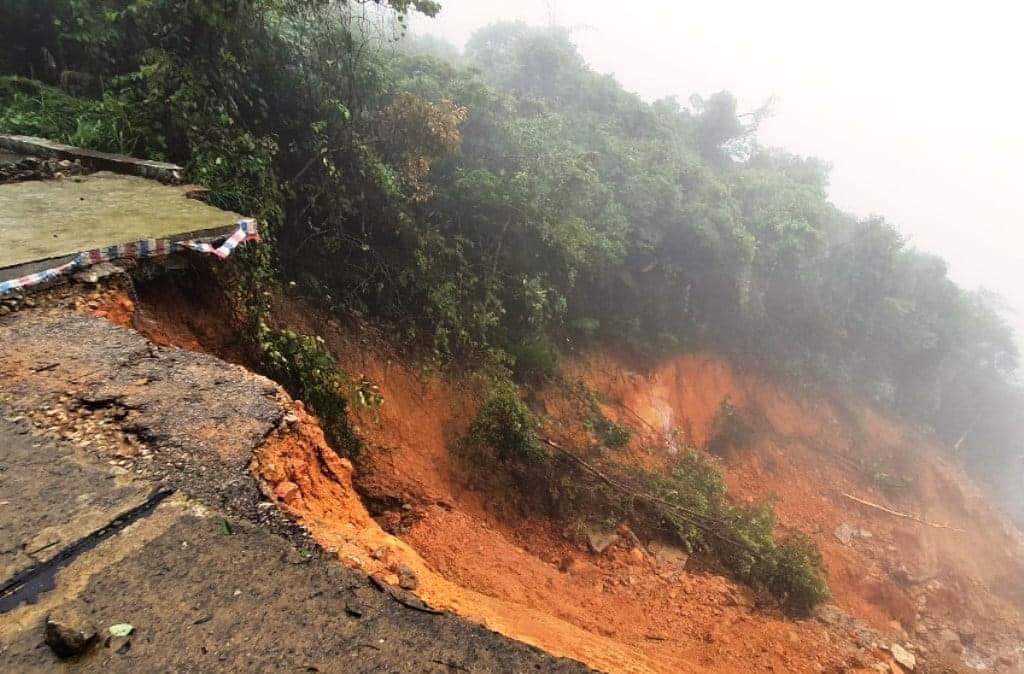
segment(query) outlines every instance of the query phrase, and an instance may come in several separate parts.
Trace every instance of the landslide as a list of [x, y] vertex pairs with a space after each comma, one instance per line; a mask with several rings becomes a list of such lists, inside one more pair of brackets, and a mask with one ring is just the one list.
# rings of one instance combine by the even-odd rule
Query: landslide
[[[740, 411], [752, 431], [743, 445], [719, 448], [717, 460], [733, 493], [741, 500], [773, 499], [782, 530], [808, 533], [821, 548], [835, 607], [820, 611], [816, 620], [790, 621], [749, 590], [670, 549], [622, 536], [601, 555], [587, 549], [562, 523], [534, 515], [510, 493], [495, 493], [490, 477], [450, 450], [475, 415], [480, 392], [470, 379], [431, 373], [396, 354], [385, 337], [369, 328], [323, 317], [298, 300], [279, 297], [275, 319], [298, 330], [319, 334], [354, 381], [372, 382], [384, 400], [379, 407], [352, 406], [354, 421], [368, 448], [352, 465], [329, 450], [315, 421], [300, 410], [287, 437], [272, 438], [253, 459], [252, 470], [283, 508], [344, 562], [395, 584], [407, 584], [427, 603], [483, 623], [504, 634], [607, 671], [847, 671], [893, 661], [879, 646], [895, 642], [917, 646], [920, 661], [949, 655], [975, 667], [1018, 672], [1019, 644], [1024, 635], [1024, 548], [1019, 533], [978, 488], [929, 438], [864, 405], [793, 395], [711, 353], [691, 354], [656, 363], [636, 363], [612, 353], [591, 353], [563, 362], [563, 379], [600, 393], [602, 414], [633, 432], [628, 446], [612, 455], [621, 464], [656, 470], [669, 464], [678, 450], [713, 446], [724, 406]], [[232, 342], [209, 334], [181, 294], [143, 293], [139, 314], [148, 314], [149, 327], [173, 325], [172, 343], [202, 350]], [[532, 401], [545, 421], [546, 436], [571, 446], [588, 440], [566, 386], [550, 385]], [[186, 312], [198, 328], [179, 319]]]

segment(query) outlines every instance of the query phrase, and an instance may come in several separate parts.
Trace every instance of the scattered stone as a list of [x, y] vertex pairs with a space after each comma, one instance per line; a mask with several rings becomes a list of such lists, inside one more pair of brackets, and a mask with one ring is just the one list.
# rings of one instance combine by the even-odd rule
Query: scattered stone
[[617, 527], [617, 533], [623, 541], [627, 541], [634, 547], [642, 547], [642, 543], [637, 536], [627, 524], [623, 523]]
[[5, 305], [0, 305], [0, 316], [4, 316], [10, 313], [11, 310]]
[[388, 556], [389, 551], [387, 545], [382, 545], [371, 552], [370, 555], [374, 560], [381, 561], [385, 560]]
[[[72, 278], [81, 283], [96, 284], [102, 279], [115, 275], [125, 273], [122, 268], [110, 262], [101, 262], [86, 269], [73, 274]], [[87, 304], [88, 308], [95, 309], [99, 307], [99, 302], [96, 300], [90, 300]]]
[[973, 644], [977, 637], [977, 630], [973, 624], [969, 622], [963, 622], [958, 628], [958, 634], [962, 643], [968, 645]]
[[287, 481], [282, 481], [275, 486], [274, 491], [274, 496], [276, 500], [289, 504], [301, 497], [298, 485], [293, 482]]
[[998, 656], [996, 662], [1000, 665], [1006, 667], [1013, 667], [1017, 665], [1019, 661], [1018, 655], [1013, 654], [1002, 654]]
[[889, 649], [895, 661], [908, 670], [913, 671], [916, 666], [916, 657], [899, 644], [893, 643]]
[[842, 523], [835, 531], [834, 535], [841, 543], [848, 546], [852, 543], [853, 539], [857, 534], [857, 530], [847, 523]]
[[669, 545], [654, 541], [649, 544], [648, 549], [654, 558], [659, 561], [677, 566], [680, 568], [685, 568], [690, 556], [679, 548], [675, 546]]
[[[129, 636], [134, 632], [134, 628], [131, 624], [125, 623], [118, 623], [120, 624], [111, 625], [108, 630], [112, 636], [119, 637], [125, 637]], [[240, 593], [240, 591], [236, 591], [236, 595]]]
[[960, 636], [955, 631], [948, 627], [942, 627], [935, 636], [935, 641], [946, 648], [955, 650], [961, 646]]
[[611, 532], [591, 532], [587, 534], [587, 539], [588, 545], [591, 551], [597, 554], [603, 554], [608, 548], [619, 540], [619, 535], [613, 531]]
[[418, 587], [418, 577], [414, 570], [404, 564], [400, 564], [395, 567], [395, 570], [398, 575], [398, 585], [403, 589], [412, 591]]
[[51, 615], [47, 617], [44, 629], [44, 641], [60, 659], [66, 659], [78, 656], [89, 650], [98, 641], [98, 634], [95, 628], [89, 624], [83, 623], [69, 616], [55, 616]]

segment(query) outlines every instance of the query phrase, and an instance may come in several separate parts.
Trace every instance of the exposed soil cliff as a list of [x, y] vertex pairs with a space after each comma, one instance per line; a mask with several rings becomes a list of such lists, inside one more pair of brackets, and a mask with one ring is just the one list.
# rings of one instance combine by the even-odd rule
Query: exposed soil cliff
[[[320, 318], [297, 302], [280, 301], [277, 318], [300, 329], [320, 333], [351, 377], [376, 384], [384, 400], [379, 407], [354, 407], [355, 422], [369, 447], [355, 468], [329, 451], [315, 422], [297, 409], [289, 436], [269, 441], [257, 454], [251, 467], [269, 494], [343, 562], [413, 591], [431, 606], [451, 610], [521, 640], [608, 671], [850, 671], [875, 665], [897, 667], [889, 652], [893, 643], [909, 645], [925, 663], [946, 652], [978, 668], [1018, 672], [1019, 643], [1024, 636], [1022, 613], [1024, 550], [1019, 533], [966, 475], [923, 436], [862, 405], [839, 405], [819, 397], [798, 397], [754, 375], [741, 373], [715, 354], [692, 354], [658, 363], [637, 363], [597, 352], [563, 362], [563, 378], [600, 393], [602, 413], [633, 432], [629, 446], [613, 455], [625, 464], [658, 469], [683, 447], [707, 448], [724, 402], [741, 411], [753, 427], [749, 442], [722, 451], [721, 465], [732, 492], [742, 499], [774, 499], [781, 526], [810, 534], [821, 547], [835, 603], [812, 620], [792, 621], [765, 604], [748, 589], [663, 546], [624, 542], [598, 554], [581, 546], [562, 524], [528, 515], [512, 495], [494, 492], [486, 475], [449, 450], [475, 414], [478, 395], [471, 381], [428, 373], [394, 354], [380, 334]], [[551, 385], [532, 401], [545, 420], [545, 436], [568, 445], [587, 441], [564, 386]], [[188, 330], [176, 337], [191, 348], [211, 348], [197, 332]], [[147, 306], [151, 322], [173, 314], [173, 307]]]

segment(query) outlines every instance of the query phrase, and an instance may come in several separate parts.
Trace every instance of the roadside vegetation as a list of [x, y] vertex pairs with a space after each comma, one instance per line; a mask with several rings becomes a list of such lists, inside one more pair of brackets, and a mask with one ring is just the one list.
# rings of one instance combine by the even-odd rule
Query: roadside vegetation
[[[987, 297], [955, 286], [942, 260], [917, 251], [882, 217], [855, 219], [827, 201], [828, 165], [759, 144], [756, 131], [769, 109], [742, 111], [728, 92], [648, 103], [587, 66], [564, 31], [498, 23], [476, 33], [463, 51], [403, 34], [408, 12], [437, 13], [432, 0], [273, 0], [186, 2], [175, 0], [0, 0], [0, 132], [39, 134], [86, 146], [172, 160], [187, 166], [188, 179], [210, 186], [213, 204], [259, 217], [269, 246], [243, 251], [231, 260], [253, 350], [265, 367], [324, 418], [338, 447], [353, 452], [356, 442], [347, 424], [344, 378], [317, 340], [267, 326], [267, 294], [281, 281], [293, 282], [329, 310], [379, 323], [407, 348], [446, 367], [485, 369], [504, 381], [487, 399], [469, 437], [507, 463], [550, 465], [516, 385], [536, 386], [555, 376], [559, 352], [602, 345], [652, 357], [709, 348], [799, 386], [853, 391], [937, 432], [979, 476], [999, 480], [1022, 444], [1017, 419], [1024, 400], [1011, 375], [1019, 360], [1013, 337]], [[729, 524], [734, 549], [652, 507], [652, 521], [668, 521], [686, 546], [711, 547], [733, 573], [804, 608], [821, 599], [815, 552], [803, 543], [775, 544], [768, 512], [731, 506], [701, 467], [683, 462], [669, 478], [630, 478], [667, 502], [676, 482], [685, 487], [676, 505]], [[595, 407], [592, 428], [612, 450], [631, 441]], [[725, 410], [723, 434], [744, 432]]]
[[769, 594], [790, 614], [804, 615], [831, 595], [822, 575], [822, 558], [814, 542], [801, 534], [780, 538], [770, 504], [739, 505], [730, 498], [720, 471], [696, 450], [685, 450], [666, 472], [625, 468], [603, 457], [602, 447], [567, 449], [538, 435], [541, 424], [512, 386], [503, 381], [491, 387], [473, 423], [457, 444], [457, 451], [518, 495], [526, 506], [579, 528], [593, 526], [606, 527], [628, 522], [633, 530], [647, 538], [665, 540], [699, 556], [757, 590]]

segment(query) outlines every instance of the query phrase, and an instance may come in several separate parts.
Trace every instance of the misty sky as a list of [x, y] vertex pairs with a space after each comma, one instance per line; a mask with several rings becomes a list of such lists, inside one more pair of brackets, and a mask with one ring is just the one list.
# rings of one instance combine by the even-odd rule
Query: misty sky
[[948, 260], [952, 277], [969, 288], [983, 286], [1002, 295], [1015, 311], [1010, 320], [1024, 336], [1024, 210], [1021, 206], [1024, 151], [1024, 11], [1016, 2], [862, 1], [854, 3], [788, 0], [764, 2], [653, 0], [645, 2], [607, 2], [603, 0], [441, 0], [444, 9], [436, 19], [414, 18], [412, 30], [442, 37], [460, 47], [476, 28], [499, 19], [516, 19], [543, 26], [552, 21], [572, 29], [572, 37], [594, 70], [614, 74], [623, 85], [648, 100], [675, 95], [685, 104], [691, 92], [704, 95], [726, 88], [738, 97], [742, 109], [752, 109], [774, 96], [774, 117], [762, 126], [761, 141], [831, 162], [831, 197], [837, 205], [858, 215], [883, 214], [919, 248], [938, 253]]

